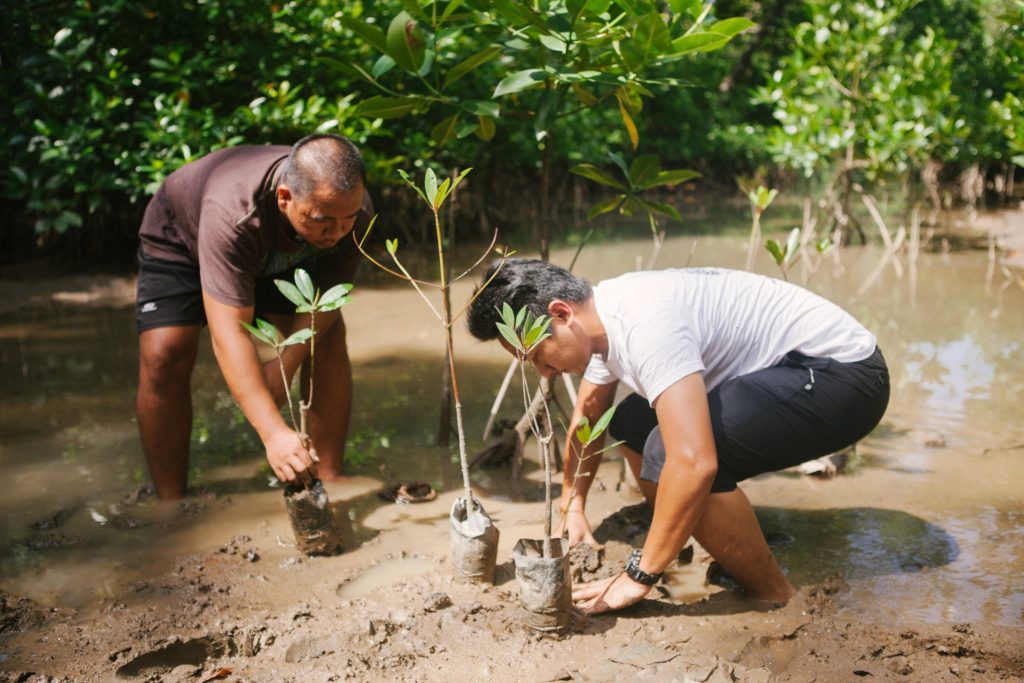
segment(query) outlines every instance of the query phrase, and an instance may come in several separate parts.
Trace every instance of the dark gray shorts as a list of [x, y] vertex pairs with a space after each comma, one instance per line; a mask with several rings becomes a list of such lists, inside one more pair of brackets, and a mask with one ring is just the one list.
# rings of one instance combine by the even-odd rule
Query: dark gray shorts
[[[711, 493], [732, 491], [739, 481], [767, 472], [780, 470], [841, 450], [867, 435], [881, 420], [889, 400], [889, 379], [887, 365], [878, 348], [868, 358], [854, 363], [843, 363], [827, 358], [812, 358], [792, 351], [778, 365], [724, 382], [707, 394], [718, 461], [718, 470]], [[633, 393], [620, 403], [609, 427], [610, 435], [643, 456], [641, 479], [657, 483], [665, 460], [665, 449], [655, 411], [645, 399]]]
[[[139, 332], [162, 327], [206, 325], [206, 319], [198, 266], [191, 263], [149, 257], [140, 247], [137, 254], [138, 264], [136, 318]], [[255, 304], [256, 316], [268, 314], [294, 315], [296, 306], [282, 295], [273, 282], [275, 278], [288, 278], [283, 275], [271, 275], [258, 278], [255, 283]], [[316, 261], [312, 258], [295, 266], [311, 271]]]

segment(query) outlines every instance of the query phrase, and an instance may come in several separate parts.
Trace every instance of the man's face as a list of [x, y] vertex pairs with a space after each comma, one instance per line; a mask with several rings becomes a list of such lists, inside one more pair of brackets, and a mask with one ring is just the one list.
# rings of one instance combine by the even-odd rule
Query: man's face
[[339, 193], [325, 185], [321, 185], [308, 195], [300, 199], [296, 198], [286, 186], [279, 186], [277, 194], [279, 208], [297, 233], [305, 241], [320, 249], [326, 249], [332, 247], [351, 231], [362, 205], [364, 188], [361, 184], [354, 190], [346, 194]]
[[[549, 331], [552, 335], [536, 346], [527, 356], [527, 361], [531, 362], [539, 374], [547, 378], [551, 378], [566, 372], [582, 375], [590, 361], [592, 353], [578, 324], [573, 324], [571, 314], [568, 319], [553, 317]], [[504, 340], [499, 337], [500, 342], [505, 349], [514, 355], [514, 351]]]

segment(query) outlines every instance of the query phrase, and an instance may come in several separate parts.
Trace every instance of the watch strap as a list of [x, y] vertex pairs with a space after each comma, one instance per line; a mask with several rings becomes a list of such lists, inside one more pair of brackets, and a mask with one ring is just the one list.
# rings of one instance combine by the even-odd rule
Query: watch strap
[[641, 550], [635, 548], [630, 555], [624, 572], [633, 580], [644, 585], [653, 586], [661, 580], [663, 573], [656, 574], [645, 572], [639, 568], [639, 564], [642, 554]]

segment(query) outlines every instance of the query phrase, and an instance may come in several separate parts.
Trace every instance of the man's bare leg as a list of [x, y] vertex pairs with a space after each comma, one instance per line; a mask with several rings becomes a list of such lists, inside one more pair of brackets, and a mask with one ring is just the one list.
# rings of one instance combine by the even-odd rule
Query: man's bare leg
[[139, 334], [139, 384], [137, 398], [137, 415], [142, 445], [158, 497], [165, 500], [177, 500], [185, 495], [187, 480], [189, 444], [192, 421], [192, 405], [190, 381], [197, 354], [200, 326], [181, 326], [150, 329]]
[[657, 484], [640, 478], [642, 462], [642, 455], [622, 444], [618, 447], [624, 455], [638, 485], [647, 502], [653, 508], [654, 508], [657, 489]]
[[766, 601], [785, 602], [797, 592], [782, 572], [766, 542], [749, 500], [738, 487], [732, 492], [711, 493], [703, 516], [694, 533], [694, 537], [700, 544], [745, 590], [750, 597]]
[[[314, 369], [315, 374], [313, 404], [310, 411], [308, 429], [320, 461], [317, 467], [318, 476], [325, 481], [336, 481], [342, 479], [344, 451], [350, 422], [352, 390], [352, 372], [346, 344], [346, 332], [343, 319], [339, 316], [338, 320], [325, 331], [321, 337], [318, 333]], [[303, 395], [308, 389], [308, 366], [303, 364]]]

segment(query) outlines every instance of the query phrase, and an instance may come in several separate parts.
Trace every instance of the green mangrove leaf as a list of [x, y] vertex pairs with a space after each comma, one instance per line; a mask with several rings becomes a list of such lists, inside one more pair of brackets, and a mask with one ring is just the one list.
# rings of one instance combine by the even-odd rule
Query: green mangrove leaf
[[298, 331], [292, 334], [283, 341], [281, 345], [284, 346], [294, 345], [304, 343], [310, 339], [313, 335], [312, 329], [306, 328]]
[[520, 353], [526, 354], [520, 341], [513, 330], [508, 326], [503, 323], [496, 323], [496, 327], [498, 328], [500, 334], [511, 347]]
[[643, 189], [647, 189], [658, 186], [673, 186], [678, 184], [702, 176], [698, 172], [690, 170], [678, 169], [661, 171], [653, 178], [645, 183], [637, 183]]
[[322, 295], [319, 304], [323, 306], [329, 305], [341, 300], [352, 290], [353, 286], [352, 284], [346, 284], [342, 283], [334, 286], [329, 289]]
[[476, 53], [449, 69], [445, 77], [444, 88], [446, 88], [461, 78], [474, 69], [492, 60], [502, 53], [502, 46], [493, 45], [486, 48]]
[[496, 124], [494, 119], [488, 116], [479, 116], [479, 122], [474, 132], [477, 137], [486, 142], [488, 142], [494, 138], [496, 134]]
[[297, 306], [305, 303], [306, 301], [302, 294], [296, 286], [286, 280], [275, 279], [274, 282], [280, 292], [290, 301]]
[[496, 98], [513, 93], [542, 84], [548, 77], [548, 72], [543, 69], [527, 69], [512, 73], [504, 78], [497, 85], [492, 97]]
[[800, 235], [801, 231], [799, 227], [795, 227], [790, 231], [786, 245], [785, 259], [787, 262], [791, 260], [798, 250], [799, 248]]
[[570, 172], [581, 176], [591, 180], [614, 188], [625, 192], [629, 189], [622, 183], [611, 175], [592, 164], [584, 163], [570, 168]]
[[616, 406], [612, 406], [599, 418], [592, 431], [591, 440], [598, 438], [605, 430], [613, 417], [615, 412]]
[[386, 39], [384, 31], [380, 28], [353, 17], [342, 17], [341, 20], [343, 26], [354, 33], [381, 53], [387, 53]]
[[426, 50], [426, 39], [423, 31], [416, 20], [407, 11], [401, 11], [391, 22], [387, 31], [386, 38], [387, 53], [399, 66], [407, 71], [415, 73], [420, 69], [424, 62]]
[[724, 37], [731, 38], [746, 30], [758, 26], [755, 23], [743, 17], [735, 17], [716, 22], [706, 29], [710, 33], [714, 33]]
[[435, 202], [438, 188], [436, 175], [432, 168], [428, 167], [425, 173], [424, 180], [424, 192], [432, 207], [436, 208]]
[[385, 242], [388, 253], [394, 256], [397, 250], [398, 246], [398, 239], [397, 238], [393, 239], [386, 239]]
[[[431, 129], [430, 136], [433, 141], [440, 147], [456, 137], [457, 126], [459, 118], [458, 113], [444, 119], [438, 123]], [[433, 196], [428, 193], [427, 197]]]
[[[514, 329], [518, 328], [520, 324], [519, 317], [514, 312], [510, 305], [506, 302], [503, 302], [500, 312], [501, 317], [504, 323]], [[519, 312], [521, 313], [526, 310], [524, 308]]]
[[640, 186], [656, 177], [661, 170], [660, 157], [656, 154], [644, 154], [636, 157], [630, 167], [629, 181], [632, 186]]
[[587, 217], [589, 221], [600, 215], [614, 211], [620, 208], [620, 205], [626, 200], [626, 195], [622, 194], [594, 205], [589, 209]]
[[772, 256], [776, 263], [780, 266], [784, 263], [785, 255], [782, 248], [776, 240], [768, 239], [765, 245], [766, 248]]
[[377, 118], [386, 119], [400, 117], [423, 108], [425, 103], [418, 98], [408, 97], [395, 98], [393, 97], [373, 96], [359, 103], [354, 109], [354, 113], [359, 116], [364, 116], [368, 118]]
[[252, 325], [244, 321], [240, 321], [240, 324], [256, 339], [261, 342], [271, 346], [276, 346], [275, 340], [268, 337], [263, 332]]
[[313, 283], [309, 275], [304, 269], [299, 268], [294, 271], [294, 280], [297, 287], [307, 302], [314, 303], [316, 298], [316, 291]]

